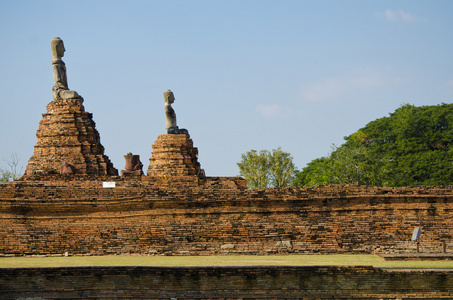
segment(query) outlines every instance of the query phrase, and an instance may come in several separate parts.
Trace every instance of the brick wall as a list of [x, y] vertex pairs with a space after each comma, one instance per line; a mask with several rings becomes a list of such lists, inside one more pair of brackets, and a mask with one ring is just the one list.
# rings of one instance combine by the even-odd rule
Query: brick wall
[[148, 299], [260, 299], [417, 299], [450, 299], [453, 295], [451, 288], [453, 284], [453, 272], [445, 271], [385, 271], [369, 267], [303, 267], [279, 266], [272, 267], [95, 267], [24, 269], [0, 269], [0, 299], [84, 299], [88, 298], [105, 299], [121, 298]]
[[[244, 190], [244, 181], [239, 178], [208, 178], [202, 181], [197, 176], [164, 179], [157, 177], [144, 177], [132, 179], [122, 179], [118, 177], [89, 178], [81, 176], [76, 180], [60, 176], [31, 181], [20, 181], [0, 186], [0, 255], [43, 254], [92, 254], [97, 255], [130, 253], [176, 255], [245, 254], [302, 253], [341, 253], [406, 252], [415, 251], [415, 244], [410, 241], [414, 227], [422, 227], [422, 247], [425, 252], [442, 252], [442, 242], [446, 242], [448, 252], [453, 250], [452, 236], [453, 220], [453, 191], [451, 187], [426, 187], [382, 188], [358, 186], [329, 186], [256, 190]], [[116, 187], [111, 189], [102, 188], [102, 181], [116, 180]]]

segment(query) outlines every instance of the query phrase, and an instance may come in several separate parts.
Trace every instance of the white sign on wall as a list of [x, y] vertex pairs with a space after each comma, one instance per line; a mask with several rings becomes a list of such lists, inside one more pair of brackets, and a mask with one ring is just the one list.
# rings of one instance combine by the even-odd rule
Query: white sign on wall
[[103, 182], [103, 188], [115, 188], [115, 182]]
[[418, 227], [414, 228], [414, 229], [412, 237], [412, 241], [419, 241], [420, 239], [421, 233], [422, 233], [420, 228]]

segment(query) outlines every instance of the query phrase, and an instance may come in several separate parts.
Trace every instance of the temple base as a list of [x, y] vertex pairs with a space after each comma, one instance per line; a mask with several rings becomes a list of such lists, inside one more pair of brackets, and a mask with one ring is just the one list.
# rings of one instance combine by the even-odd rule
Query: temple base
[[79, 98], [71, 99], [57, 100], [50, 102], [47, 106], [47, 113], [43, 114], [43, 119], [39, 122], [39, 127], [36, 134], [38, 139], [33, 155], [30, 159], [26, 168], [26, 175], [53, 174], [59, 174], [62, 164], [72, 165], [73, 174], [101, 175], [117, 175], [118, 173], [109, 159], [104, 153], [104, 148], [101, 144], [99, 134], [95, 127], [95, 123], [92, 118], [92, 114], [85, 111], [83, 104], [83, 99]]
[[198, 151], [196, 147], [193, 147], [193, 141], [185, 134], [164, 134], [158, 136], [156, 141], [152, 146], [153, 150], [151, 158], [149, 159], [150, 163], [147, 173], [148, 176], [203, 176], [204, 174], [198, 161]]

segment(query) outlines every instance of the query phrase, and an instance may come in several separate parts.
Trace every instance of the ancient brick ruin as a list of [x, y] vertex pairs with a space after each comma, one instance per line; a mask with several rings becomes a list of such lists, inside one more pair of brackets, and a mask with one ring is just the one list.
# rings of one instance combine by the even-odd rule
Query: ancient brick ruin
[[[195, 176], [175, 176], [166, 178], [146, 176], [136, 178], [105, 177], [96, 179], [88, 177], [71, 175], [55, 175], [26, 181], [17, 181], [0, 187], [0, 254], [16, 255], [29, 254], [89, 254], [94, 255], [117, 254], [168, 255], [256, 254], [349, 253], [377, 253], [416, 252], [416, 244], [410, 241], [414, 227], [422, 228], [421, 244], [425, 252], [442, 252], [442, 241], [447, 243], [447, 253], [453, 250], [452, 236], [453, 220], [453, 187], [382, 188], [359, 186], [330, 186], [255, 190], [245, 189], [245, 181], [240, 178], [223, 178], [208, 177], [202, 180]], [[116, 180], [116, 188], [103, 188], [103, 180]]]
[[147, 172], [148, 176], [195, 176], [200, 175], [201, 169], [200, 164], [198, 161], [198, 149], [193, 146], [193, 141], [185, 134], [164, 134], [158, 136], [156, 141], [152, 146], [153, 150], [151, 158], [149, 160], [150, 164]]
[[[384, 188], [356, 186], [329, 186], [256, 190], [246, 189], [245, 179], [237, 177], [206, 177], [198, 161], [198, 151], [186, 130], [159, 135], [154, 143], [146, 176], [132, 169], [142, 166], [137, 155], [127, 154], [125, 158], [136, 158], [120, 178], [104, 151], [91, 114], [84, 111], [82, 97], [75, 99], [57, 99], [48, 104], [37, 132], [38, 141], [23, 178], [0, 187], [0, 255], [45, 254], [60, 254], [64, 253], [102, 255], [108, 254], [187, 255], [307, 253], [391, 253], [415, 251], [415, 244], [409, 240], [414, 227], [421, 227], [423, 232], [422, 245], [425, 250], [440, 251], [442, 243], [446, 243], [447, 249], [452, 250], [453, 204], [453, 191], [451, 187], [430, 187]], [[109, 188], [104, 187], [105, 182], [115, 183]], [[66, 172], [62, 172], [62, 163], [66, 163]]]
[[[91, 114], [84, 112], [81, 98], [55, 100], [48, 104], [37, 133], [38, 141], [23, 178], [0, 187], [0, 255], [45, 254], [57, 255], [62, 253], [99, 255], [112, 254], [185, 255], [307, 253], [382, 253], [414, 252], [416, 246], [410, 240], [413, 227], [423, 228], [422, 246], [427, 251], [441, 252], [442, 243], [446, 243], [447, 250], [453, 249], [452, 239], [453, 215], [453, 187], [426, 187], [384, 188], [357, 186], [329, 186], [254, 190], [246, 189], [245, 179], [237, 177], [205, 177], [198, 161], [198, 151], [188, 134], [160, 134], [153, 145], [147, 175], [117, 176], [117, 172], [105, 154]], [[61, 161], [70, 164], [75, 172], [60, 173]], [[114, 182], [114, 188], [104, 188], [104, 182]]]
[[70, 165], [73, 173], [77, 174], [100, 175], [117, 175], [118, 171], [113, 166], [109, 159], [104, 153], [104, 148], [100, 141], [100, 136], [95, 127], [95, 122], [93, 121], [92, 114], [85, 111], [82, 98], [75, 99], [66, 99], [54, 100], [47, 105], [47, 110], [39, 124], [39, 127], [36, 133], [38, 140], [35, 146], [34, 153], [30, 159], [26, 168], [26, 175], [41, 174], [59, 174], [62, 163]]
[[[453, 251], [452, 235], [453, 221], [453, 187], [428, 187], [382, 188], [359, 186], [329, 186], [256, 190], [246, 189], [243, 178], [200, 178], [196, 176], [156, 176], [124, 177], [77, 175], [38, 175], [0, 187], [0, 255], [75, 255], [110, 255], [129, 254], [152, 255], [224, 255], [247, 254], [257, 255], [323, 253], [334, 254], [415, 252], [416, 244], [410, 241], [413, 228], [420, 227], [423, 231], [421, 244], [425, 252], [442, 252], [442, 241], [447, 243], [447, 252]], [[93, 267], [0, 269], [0, 289], [4, 297], [16, 299], [30, 297], [83, 299], [90, 298], [215, 299], [245, 298], [256, 299], [295, 298], [308, 299], [451, 299], [452, 272], [443, 270], [386, 271], [369, 267], [303, 267], [285, 266], [240, 267]], [[116, 188], [103, 188], [103, 181], [115, 180]]]
[[240, 267], [85, 267], [0, 269], [0, 288], [4, 299], [158, 299], [316, 299], [452, 299], [453, 272], [444, 270], [383, 270], [365, 266], [314, 266], [310, 267], [278, 266]]
[[[169, 90], [164, 93], [166, 104], [167, 134], [159, 135], [153, 145], [147, 175], [143, 174], [138, 154], [125, 154], [127, 163], [121, 177], [105, 154], [91, 114], [85, 111], [82, 97], [67, 87], [66, 68], [61, 59], [65, 50], [61, 39], [55, 38], [52, 45], [54, 74], [53, 101], [49, 103], [37, 130], [38, 140], [23, 177], [6, 185], [0, 185], [0, 256], [41, 255], [114, 255], [129, 254], [152, 255], [212, 255], [251, 254], [255, 255], [321, 253], [414, 253], [417, 245], [410, 240], [413, 229], [418, 226], [423, 232], [420, 244], [425, 252], [453, 251], [453, 187], [422, 187], [382, 188], [351, 185], [253, 190], [247, 189], [245, 179], [238, 177], [206, 177], [198, 161], [198, 151], [187, 131], [176, 126], [176, 116], [171, 106], [175, 96]], [[0, 297], [39, 297], [84, 299], [90, 297], [191, 298], [281, 298], [285, 297], [315, 299], [327, 298], [364, 299], [391, 297], [395, 299], [409, 294], [415, 298], [433, 299], [450, 296], [453, 277], [449, 272], [423, 272], [393, 273], [367, 267], [355, 267], [159, 268], [117, 267], [102, 268], [0, 269]], [[420, 282], [429, 282], [420, 287]]]

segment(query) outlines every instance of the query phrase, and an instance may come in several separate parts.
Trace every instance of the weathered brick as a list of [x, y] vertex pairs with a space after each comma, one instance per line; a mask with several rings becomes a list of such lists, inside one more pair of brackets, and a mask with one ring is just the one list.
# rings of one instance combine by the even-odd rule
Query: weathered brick
[[[451, 187], [380, 188], [360, 186], [329, 186], [256, 190], [246, 190], [243, 178], [206, 178], [201, 180], [196, 176], [169, 176], [166, 180], [159, 177], [142, 176], [133, 180], [116, 177], [91, 177], [84, 175], [70, 177], [54, 175], [38, 177], [34, 180], [16, 181], [0, 188], [0, 254], [81, 254], [90, 253], [100, 255], [109, 253], [166, 254], [181, 255], [303, 253], [383, 253], [416, 252], [416, 244], [410, 241], [414, 227], [422, 227], [421, 246], [425, 252], [442, 252], [442, 242], [446, 242], [448, 252], [452, 250], [453, 194]], [[102, 188], [102, 180], [116, 181], [116, 187], [112, 189]], [[221, 248], [228, 243], [235, 247]]]
[[35, 173], [59, 173], [61, 163], [65, 162], [73, 166], [75, 172], [79, 174], [104, 175], [117, 175], [118, 173], [109, 159], [104, 153], [104, 148], [100, 142], [100, 137], [92, 118], [92, 114], [85, 111], [83, 104], [83, 99], [76, 99], [54, 100], [47, 105], [47, 110], [39, 124], [39, 127], [36, 133], [38, 140], [34, 148], [34, 154], [30, 159], [26, 168], [26, 174], [31, 175]]
[[0, 299], [14, 299], [30, 297], [46, 299], [126, 298], [157, 299], [238, 299], [242, 298], [253, 299], [443, 299], [450, 299], [453, 295], [451, 289], [453, 282], [453, 272], [443, 271], [385, 271], [369, 267], [352, 266], [348, 267], [337, 267], [333, 266], [311, 267], [278, 266], [272, 267], [240, 267], [95, 267], [0, 269]]

